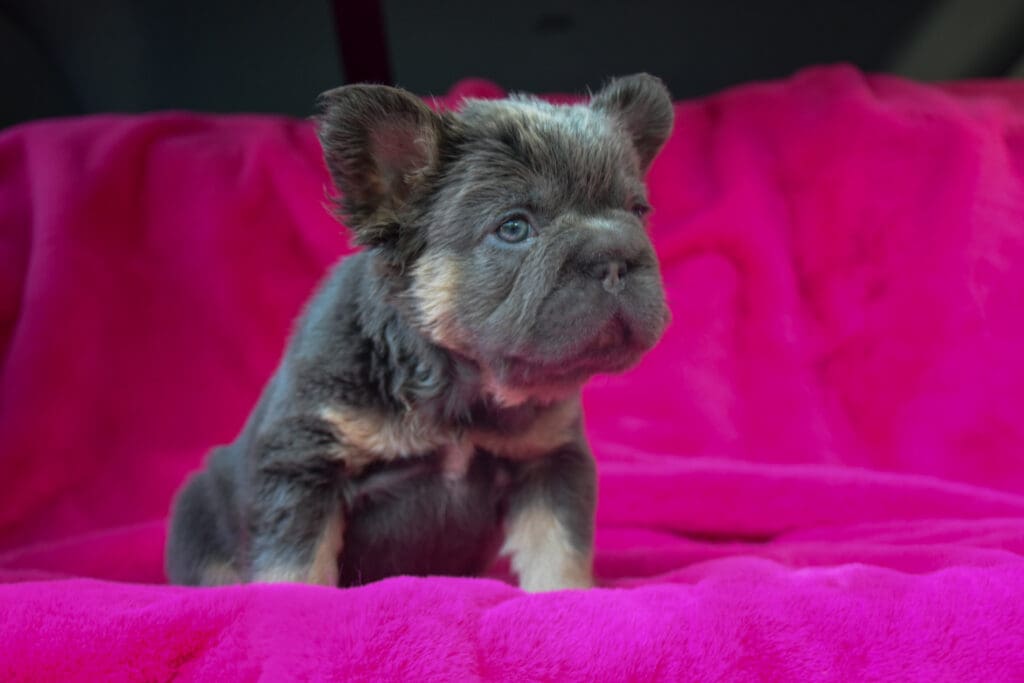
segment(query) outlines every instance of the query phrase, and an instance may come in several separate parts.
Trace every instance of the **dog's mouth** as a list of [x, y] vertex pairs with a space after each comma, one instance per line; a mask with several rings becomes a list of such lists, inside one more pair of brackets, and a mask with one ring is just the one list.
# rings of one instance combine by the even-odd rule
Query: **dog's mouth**
[[584, 355], [598, 355], [615, 354], [632, 346], [633, 333], [631, 329], [619, 315], [615, 315], [600, 329], [585, 348]]

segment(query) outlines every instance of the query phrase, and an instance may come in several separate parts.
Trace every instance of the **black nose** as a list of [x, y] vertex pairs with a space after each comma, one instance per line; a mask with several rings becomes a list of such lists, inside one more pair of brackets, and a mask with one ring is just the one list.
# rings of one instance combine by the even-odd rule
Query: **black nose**
[[596, 279], [600, 279], [605, 290], [613, 294], [617, 294], [622, 291], [625, 286], [625, 277], [628, 269], [625, 260], [612, 259], [602, 261], [592, 264], [589, 270], [590, 274]]

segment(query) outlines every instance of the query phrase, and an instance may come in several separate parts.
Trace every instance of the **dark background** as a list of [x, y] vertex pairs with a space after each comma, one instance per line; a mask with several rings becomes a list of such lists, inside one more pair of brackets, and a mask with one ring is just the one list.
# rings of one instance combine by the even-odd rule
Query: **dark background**
[[318, 92], [342, 83], [364, 80], [396, 83], [421, 94], [441, 94], [462, 76], [487, 77], [512, 90], [579, 92], [598, 85], [609, 76], [643, 70], [662, 76], [678, 99], [698, 96], [749, 80], [784, 77], [806, 65], [844, 61], [871, 71], [885, 71], [925, 80], [1024, 75], [1024, 0], [822, 0], [816, 1], [664, 0], [490, 1], [391, 0], [367, 3], [356, 0], [0, 0], [0, 126], [41, 117], [112, 111], [125, 112], [178, 109], [224, 112], [250, 111], [308, 115]]

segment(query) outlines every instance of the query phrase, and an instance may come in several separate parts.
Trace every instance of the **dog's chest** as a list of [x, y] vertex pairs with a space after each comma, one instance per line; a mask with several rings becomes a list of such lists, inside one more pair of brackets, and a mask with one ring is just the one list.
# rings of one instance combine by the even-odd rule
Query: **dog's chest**
[[454, 481], [461, 480], [466, 474], [477, 452], [476, 446], [464, 437], [446, 444], [438, 451], [437, 456], [441, 470], [447, 479]]
[[457, 474], [444, 471], [447, 466], [438, 453], [375, 463], [345, 485], [345, 536], [339, 565], [341, 585], [354, 585], [398, 574], [429, 575], [437, 574], [477, 575], [489, 565], [500, 544], [500, 529], [506, 511], [511, 482], [516, 476], [517, 464], [477, 451], [468, 461], [458, 461], [466, 470]]
[[476, 454], [482, 451], [501, 459], [512, 460], [528, 460], [541, 457], [572, 441], [578, 429], [580, 414], [578, 399], [546, 407], [525, 419], [514, 417], [503, 420], [503, 415], [487, 416], [466, 426], [452, 427], [435, 423], [414, 410], [399, 414], [383, 415], [350, 408], [324, 408], [319, 415], [337, 432], [339, 444], [338, 457], [354, 474], [373, 464], [433, 454], [442, 472], [451, 479], [457, 479], [467, 472]]

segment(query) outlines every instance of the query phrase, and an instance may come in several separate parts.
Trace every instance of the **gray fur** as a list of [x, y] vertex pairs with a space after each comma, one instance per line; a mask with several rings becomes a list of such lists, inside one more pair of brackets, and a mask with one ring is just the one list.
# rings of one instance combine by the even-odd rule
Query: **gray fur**
[[[578, 391], [589, 375], [628, 369], [660, 336], [668, 319], [656, 259], [640, 215], [647, 206], [642, 176], [671, 129], [672, 105], [660, 81], [644, 75], [615, 80], [587, 105], [553, 106], [531, 98], [466, 102], [458, 112], [434, 113], [409, 93], [378, 86], [349, 86], [323, 94], [320, 134], [329, 170], [343, 197], [338, 206], [364, 250], [335, 266], [301, 316], [284, 358], [235, 443], [213, 450], [205, 469], [193, 476], [176, 499], [167, 551], [167, 572], [173, 582], [190, 584], [252, 580], [281, 568], [305, 571], [314, 561], [331, 520], [342, 520], [344, 533], [336, 570], [315, 578], [348, 585], [402, 573], [476, 574], [486, 569], [500, 544], [503, 519], [523, 509], [540, 510], [567, 533], [568, 551], [589, 559], [595, 499], [595, 471], [578, 416]], [[531, 222], [531, 238], [520, 244], [503, 243], [494, 232], [511, 215]], [[465, 447], [470, 455], [464, 472], [445, 469]], [[387, 452], [395, 444], [411, 444], [401, 453]]]

